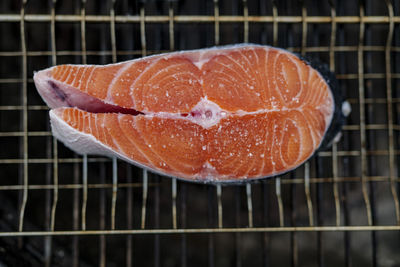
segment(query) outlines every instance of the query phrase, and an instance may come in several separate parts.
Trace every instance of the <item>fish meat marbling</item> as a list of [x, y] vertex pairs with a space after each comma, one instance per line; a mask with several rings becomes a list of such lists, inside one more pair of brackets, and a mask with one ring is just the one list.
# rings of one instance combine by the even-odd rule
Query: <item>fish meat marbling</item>
[[248, 180], [279, 175], [298, 167], [313, 155], [325, 140], [328, 130], [341, 115], [340, 104], [330, 85], [331, 79], [327, 79], [305, 61], [285, 50], [266, 46], [244, 44], [238, 45], [156, 55], [110, 65], [59, 65], [35, 73], [34, 80], [37, 90], [50, 108], [50, 117], [53, 134], [68, 147], [78, 153], [114, 156], [161, 174], [190, 181], [219, 182]]

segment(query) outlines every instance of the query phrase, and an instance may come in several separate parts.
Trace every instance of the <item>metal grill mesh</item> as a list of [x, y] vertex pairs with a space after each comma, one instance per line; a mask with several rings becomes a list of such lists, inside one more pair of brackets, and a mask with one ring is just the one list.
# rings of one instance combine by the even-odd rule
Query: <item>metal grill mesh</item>
[[[390, 266], [400, 261], [399, 250], [400, 213], [398, 191], [400, 73], [400, 4], [396, 1], [276, 1], [147, 1], [133, 2], [124, 0], [96, 1], [55, 1], [26, 0], [0, 2], [0, 64], [0, 198], [0, 246], [8, 248], [9, 262], [13, 253], [19, 253], [21, 262], [42, 265], [90, 266], [99, 264], [134, 265], [230, 266], [253, 265], [341, 265]], [[306, 56], [320, 57], [334, 71], [353, 110], [343, 130], [343, 138], [328, 151], [321, 152], [306, 164], [290, 174], [243, 186], [219, 186], [192, 184], [161, 177], [113, 159], [76, 156], [53, 138], [49, 130], [47, 108], [37, 94], [32, 81], [33, 71], [61, 63], [104, 64], [167, 51], [197, 48], [239, 42], [253, 42], [283, 47]]]

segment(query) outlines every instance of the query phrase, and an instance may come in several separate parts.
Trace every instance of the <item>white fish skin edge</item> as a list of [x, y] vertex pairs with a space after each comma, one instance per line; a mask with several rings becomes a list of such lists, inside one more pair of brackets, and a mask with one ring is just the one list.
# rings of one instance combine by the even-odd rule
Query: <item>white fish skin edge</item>
[[81, 132], [75, 129], [66, 123], [63, 119], [58, 116], [59, 110], [55, 109], [51, 109], [49, 113], [50, 117], [50, 121], [53, 135], [59, 140], [60, 140], [68, 147], [77, 153], [82, 155], [85, 154], [106, 155], [111, 157], [116, 156], [117, 153], [110, 148], [104, 145], [98, 141], [91, 135]]

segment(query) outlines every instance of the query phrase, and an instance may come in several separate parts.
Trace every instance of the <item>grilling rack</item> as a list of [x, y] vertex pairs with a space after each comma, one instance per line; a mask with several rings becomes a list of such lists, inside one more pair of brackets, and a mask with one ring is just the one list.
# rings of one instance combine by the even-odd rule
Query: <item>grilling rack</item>
[[[69, 266], [121, 265], [188, 266], [272, 266], [276, 265], [309, 266], [392, 266], [400, 263], [400, 219], [398, 174], [400, 119], [399, 115], [400, 89], [400, 26], [400, 3], [396, 1], [255, 1], [251, 0], [163, 1], [136, 1], [119, 0], [101, 1], [24, 0], [0, 2], [0, 142], [2, 149], [0, 153], [0, 263], [12, 265]], [[159, 176], [114, 159], [75, 155], [52, 137], [48, 123], [48, 110], [34, 89], [32, 71], [63, 63], [105, 64], [163, 52], [198, 48], [241, 42], [252, 42], [282, 47], [307, 57], [319, 57], [336, 74], [345, 97], [352, 105], [352, 112], [343, 128], [341, 140], [330, 149], [321, 152], [297, 170], [282, 176], [240, 186], [218, 186], [187, 183]]]

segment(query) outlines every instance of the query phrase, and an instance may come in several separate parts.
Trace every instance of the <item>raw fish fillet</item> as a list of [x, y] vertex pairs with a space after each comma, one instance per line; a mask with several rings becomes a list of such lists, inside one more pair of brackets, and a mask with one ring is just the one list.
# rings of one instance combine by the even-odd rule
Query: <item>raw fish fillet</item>
[[78, 153], [114, 156], [161, 174], [180, 178], [190, 181], [239, 181], [274, 176], [294, 169], [306, 161], [320, 147], [335, 112], [335, 99], [327, 82], [319, 72], [293, 54], [281, 49], [256, 45], [240, 45], [158, 55], [109, 65], [59, 65], [35, 73], [34, 80], [38, 91], [50, 108], [50, 117], [53, 134], [67, 146]]

